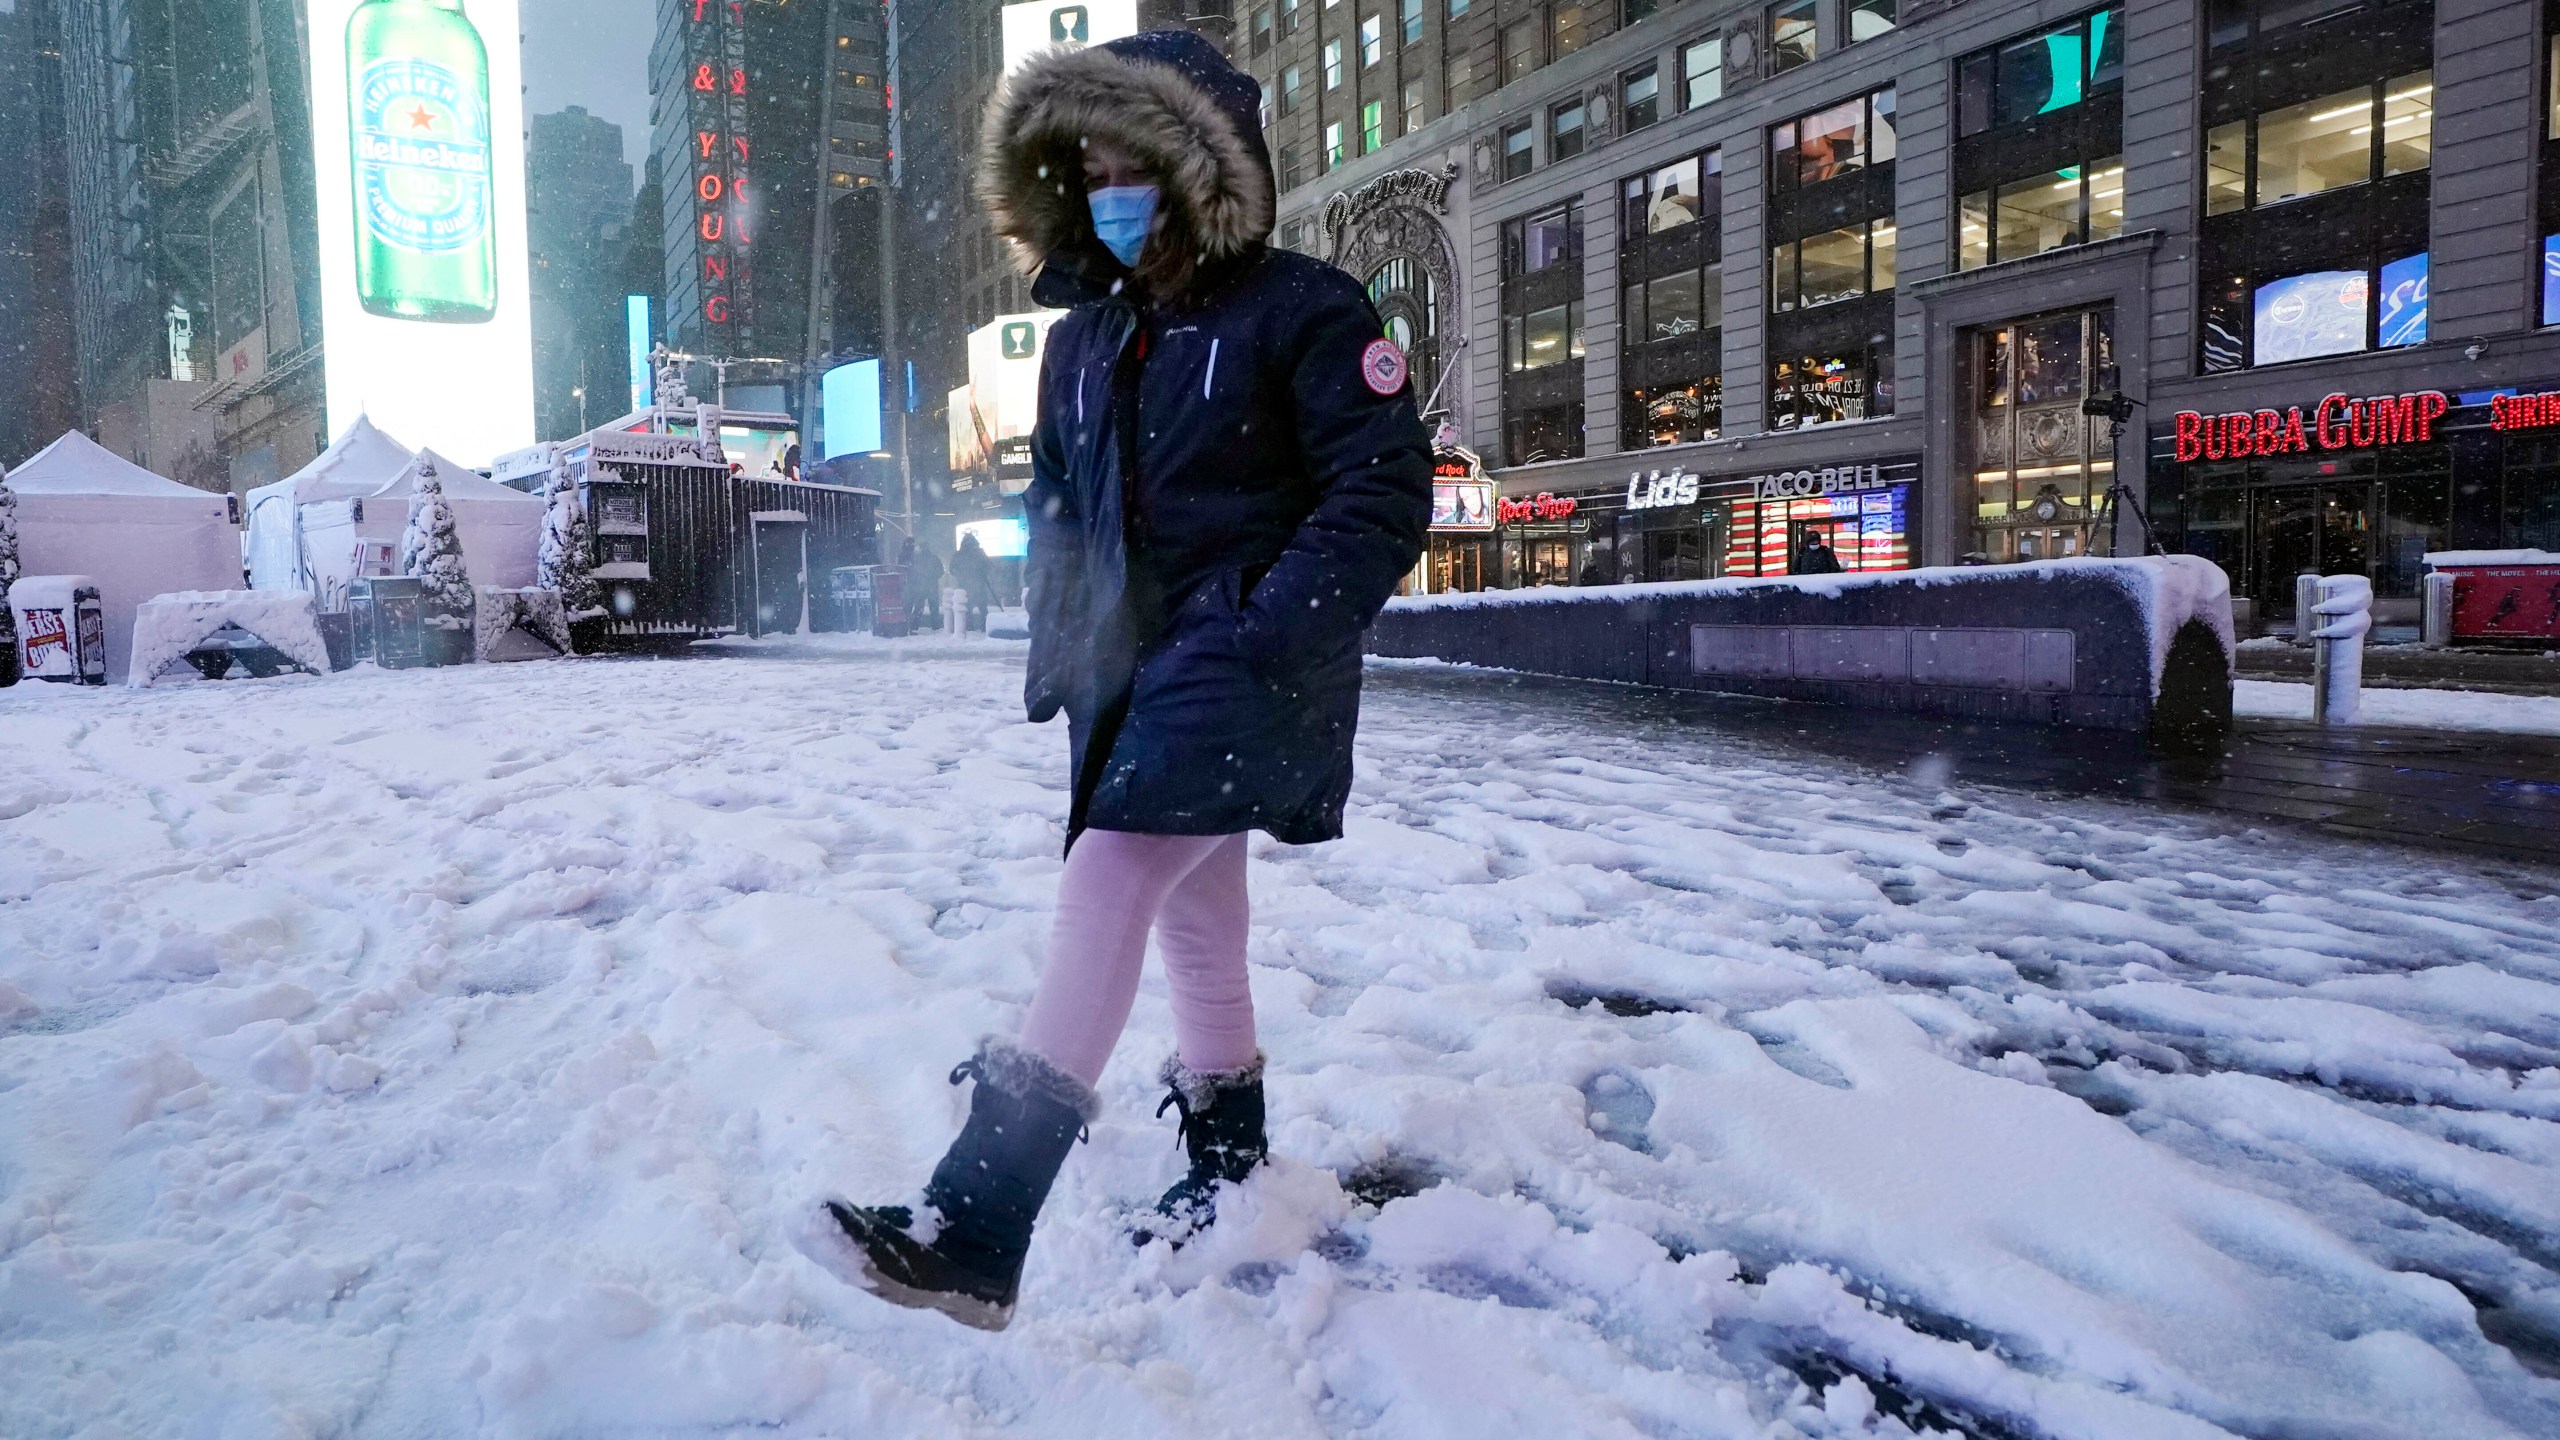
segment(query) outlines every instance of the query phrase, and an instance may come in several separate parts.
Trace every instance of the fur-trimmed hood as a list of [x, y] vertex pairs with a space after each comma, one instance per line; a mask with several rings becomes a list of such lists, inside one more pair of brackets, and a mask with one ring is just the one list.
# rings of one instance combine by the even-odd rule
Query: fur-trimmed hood
[[1079, 50], [1057, 49], [1036, 57], [1000, 88], [990, 106], [978, 160], [977, 191], [1026, 274], [1048, 270], [1091, 282], [1122, 272], [1094, 235], [1084, 193], [1081, 146], [1087, 138], [1106, 138], [1128, 152], [1161, 181], [1160, 226], [1141, 258], [1136, 274], [1156, 296], [1180, 297], [1228, 263], [1252, 256], [1266, 244], [1274, 222], [1277, 188], [1259, 126], [1260, 88], [1204, 39], [1187, 31], [1154, 31]]

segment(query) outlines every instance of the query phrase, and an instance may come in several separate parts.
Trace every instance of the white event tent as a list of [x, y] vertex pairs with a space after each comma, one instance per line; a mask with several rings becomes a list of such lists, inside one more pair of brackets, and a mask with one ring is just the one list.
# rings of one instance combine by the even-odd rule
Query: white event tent
[[227, 495], [193, 488], [144, 470], [77, 432], [70, 432], [8, 474], [5, 483], [16, 494], [21, 573], [28, 575], [87, 575], [99, 589], [110, 674], [122, 674], [129, 660], [134, 615], [141, 602], [167, 592], [236, 590], [241, 587], [241, 550]]
[[541, 498], [502, 486], [431, 451], [412, 453], [361, 416], [321, 456], [293, 476], [249, 495], [250, 578], [257, 589], [310, 589], [321, 611], [345, 609], [347, 584], [358, 576], [392, 573], [421, 457], [432, 460], [454, 516], [467, 570], [475, 586], [532, 586], [545, 505]]

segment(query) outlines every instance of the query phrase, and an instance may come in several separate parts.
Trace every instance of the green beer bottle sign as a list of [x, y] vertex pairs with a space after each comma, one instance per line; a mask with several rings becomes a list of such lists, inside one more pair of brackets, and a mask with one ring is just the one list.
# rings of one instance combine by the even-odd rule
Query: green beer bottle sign
[[365, 0], [350, 16], [346, 38], [357, 284], [365, 311], [390, 318], [465, 324], [490, 322], [497, 310], [497, 261], [493, 219], [496, 204], [486, 47], [456, 0]]

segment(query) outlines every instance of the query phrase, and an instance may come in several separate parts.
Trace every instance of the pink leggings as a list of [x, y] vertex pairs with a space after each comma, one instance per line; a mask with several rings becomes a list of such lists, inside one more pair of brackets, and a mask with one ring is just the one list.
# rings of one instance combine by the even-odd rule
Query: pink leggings
[[1089, 829], [1079, 836], [1066, 862], [1046, 965], [1020, 1037], [1022, 1044], [1088, 1084], [1096, 1083], [1133, 1009], [1149, 928], [1155, 929], [1166, 972], [1181, 1064], [1194, 1070], [1235, 1070], [1253, 1064], [1257, 1051], [1246, 959], [1249, 918], [1245, 835], [1168, 836]]

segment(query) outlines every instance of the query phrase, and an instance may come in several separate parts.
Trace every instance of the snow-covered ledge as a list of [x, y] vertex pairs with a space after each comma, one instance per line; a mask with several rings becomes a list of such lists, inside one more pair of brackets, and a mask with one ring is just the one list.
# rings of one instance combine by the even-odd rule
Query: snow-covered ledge
[[2197, 556], [2165, 556], [1831, 575], [1483, 592], [1397, 599], [1381, 615], [1369, 646], [1376, 655], [1436, 658], [1497, 668], [1682, 688], [1738, 692], [1939, 714], [2181, 733], [2218, 730], [2229, 722], [2234, 642], [2228, 581], [2219, 567]]

